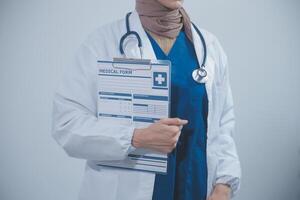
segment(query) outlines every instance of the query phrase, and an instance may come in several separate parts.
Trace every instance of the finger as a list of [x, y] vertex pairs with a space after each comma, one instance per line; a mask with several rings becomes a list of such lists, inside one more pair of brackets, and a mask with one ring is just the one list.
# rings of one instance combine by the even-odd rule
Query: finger
[[164, 146], [151, 145], [151, 146], [145, 148], [151, 149], [155, 151], [161, 152], [164, 153], [169, 153], [177, 146], [172, 145]]
[[164, 118], [160, 120], [159, 121], [159, 122], [167, 125], [175, 125], [180, 126], [184, 125], [188, 123], [188, 121], [183, 119], [177, 118]]
[[183, 126], [182, 124], [180, 127], [179, 125], [180, 130], [182, 130]]
[[188, 123], [188, 120], [186, 120], [178, 118], [165, 118], [165, 121], [162, 122], [167, 125], [171, 125], [182, 126]]
[[173, 146], [177, 147], [175, 145], [177, 144], [179, 136], [178, 138], [178, 136], [174, 136], [169, 138], [168, 139], [168, 140], [161, 141], [157, 142], [159, 141], [154, 141], [147, 143], [147, 147], [164, 147]]
[[157, 147], [162, 147], [169, 146], [171, 142], [169, 140], [165, 140], [163, 141], [159, 141], [161, 142], [154, 141], [147, 143], [147, 146], [152, 147], [150, 146]]
[[171, 134], [172, 132], [172, 135], [175, 135], [181, 131], [179, 127], [178, 126], [170, 125], [169, 127], [168, 125], [168, 130]]
[[167, 137], [166, 139], [169, 139], [175, 137], [179, 137], [181, 133], [181, 129], [177, 126], [175, 126], [171, 125], [173, 126], [168, 126], [168, 129], [167, 127], [161, 136], [163, 136], [163, 135]]

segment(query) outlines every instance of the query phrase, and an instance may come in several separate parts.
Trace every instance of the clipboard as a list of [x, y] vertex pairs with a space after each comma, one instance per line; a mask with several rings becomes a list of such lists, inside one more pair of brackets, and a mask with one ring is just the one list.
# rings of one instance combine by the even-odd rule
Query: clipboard
[[[146, 127], [162, 118], [166, 118], [170, 116], [171, 88], [171, 62], [167, 60], [157, 60], [125, 58], [115, 58], [111, 61], [105, 60], [98, 60], [98, 80], [97, 78], [98, 89], [97, 112], [98, 120], [114, 125], [118, 124], [132, 126], [136, 128], [142, 128]], [[97, 162], [97, 165], [110, 167], [114, 167], [134, 170], [152, 172], [162, 174], [167, 174], [167, 155], [147, 149], [138, 148], [128, 154], [127, 158], [123, 160], [113, 161], [105, 161]]]

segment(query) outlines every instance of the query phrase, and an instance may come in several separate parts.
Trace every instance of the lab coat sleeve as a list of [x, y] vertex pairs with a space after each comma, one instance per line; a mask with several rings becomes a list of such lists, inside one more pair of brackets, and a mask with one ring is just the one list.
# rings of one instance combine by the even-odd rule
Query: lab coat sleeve
[[232, 195], [234, 197], [240, 186], [241, 170], [240, 163], [236, 148], [235, 142], [233, 138], [233, 135], [235, 131], [235, 116], [233, 102], [232, 92], [229, 80], [229, 71], [228, 66], [227, 57], [224, 51], [218, 41], [216, 41], [217, 48], [219, 53], [219, 63], [222, 69], [222, 73], [219, 88], [224, 91], [224, 97], [221, 103], [221, 115], [219, 123], [219, 130], [215, 141], [215, 145], [217, 150], [216, 152], [218, 159], [218, 161], [215, 184], [221, 183], [230, 185], [232, 191]]
[[125, 158], [129, 152], [135, 149], [131, 144], [134, 128], [133, 126], [124, 126], [117, 124], [109, 124], [97, 121], [97, 114], [97, 56], [88, 45], [82, 45], [76, 55], [73, 64], [66, 68], [57, 90], [54, 95], [53, 108], [53, 115], [52, 134], [55, 139], [63, 148], [69, 156], [89, 160], [103, 161], [106, 160], [121, 160]]

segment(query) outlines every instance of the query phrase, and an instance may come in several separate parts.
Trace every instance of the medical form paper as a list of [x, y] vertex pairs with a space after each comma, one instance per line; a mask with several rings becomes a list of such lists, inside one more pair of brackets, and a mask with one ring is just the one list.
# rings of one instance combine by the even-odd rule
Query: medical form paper
[[[160, 119], [169, 117], [170, 109], [170, 61], [157, 60], [147, 63], [142, 60], [138, 61], [134, 60], [118, 61], [98, 61], [98, 62], [98, 103], [97, 107], [98, 111], [98, 120], [104, 121], [105, 123], [109, 123], [113, 126], [118, 124], [131, 126], [132, 125], [137, 128], [141, 128], [146, 127]], [[102, 161], [96, 164], [100, 165], [137, 170], [154, 172], [164, 174], [167, 172], [167, 155], [145, 149], [136, 149], [130, 153], [125, 160], [117, 161]]]

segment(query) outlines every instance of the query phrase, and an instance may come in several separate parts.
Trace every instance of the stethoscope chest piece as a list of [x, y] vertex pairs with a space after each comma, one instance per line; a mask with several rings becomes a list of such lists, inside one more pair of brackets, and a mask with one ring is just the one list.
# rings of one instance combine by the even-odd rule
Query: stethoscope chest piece
[[207, 77], [207, 71], [203, 68], [205, 67], [200, 66], [202, 67], [200, 67], [196, 69], [192, 72], [192, 76], [195, 82], [196, 81], [198, 83], [206, 83], [208, 78]]

